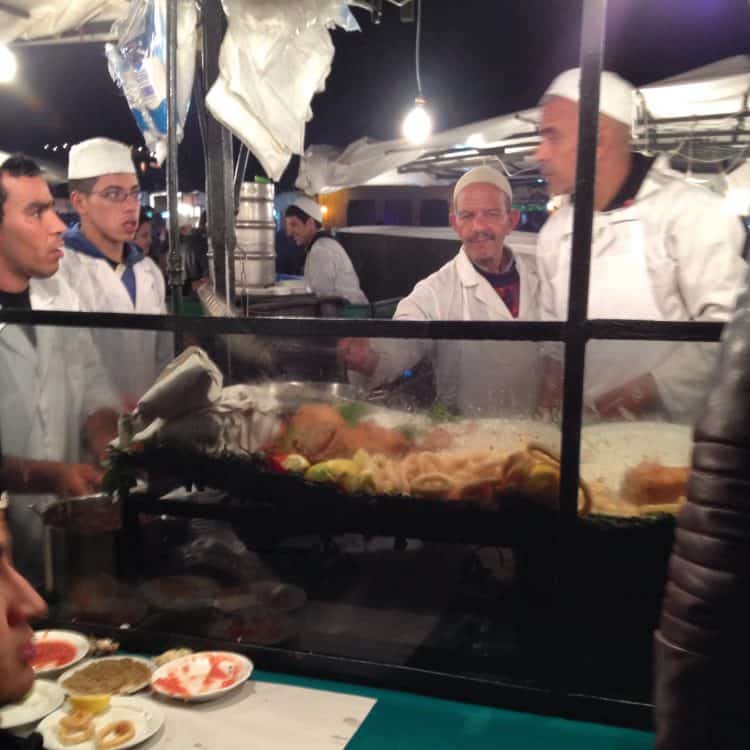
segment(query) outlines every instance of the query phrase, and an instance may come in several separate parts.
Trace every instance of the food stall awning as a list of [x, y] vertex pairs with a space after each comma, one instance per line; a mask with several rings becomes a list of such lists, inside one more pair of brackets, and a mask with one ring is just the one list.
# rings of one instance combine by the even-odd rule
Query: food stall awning
[[[511, 178], [534, 168], [530, 156], [537, 139], [538, 109], [530, 109], [470, 124], [435, 134], [421, 148], [410, 147], [404, 139], [381, 142], [363, 138], [338, 151], [329, 146], [310, 145], [302, 159], [296, 187], [311, 194], [324, 193], [366, 184], [424, 184], [425, 172], [435, 178], [450, 178], [452, 172], [492, 159], [501, 159]], [[696, 139], [724, 142], [746, 143], [749, 137], [746, 125], [750, 84], [750, 56], [735, 56], [638, 89], [638, 114], [635, 132], [636, 143], [660, 151], [660, 141], [667, 141], [672, 148], [675, 140]]]
[[128, 0], [3, 0], [0, 3], [0, 43], [5, 43], [51, 37], [55, 37], [73, 32], [82, 33], [88, 24], [112, 21], [125, 12], [128, 6]]

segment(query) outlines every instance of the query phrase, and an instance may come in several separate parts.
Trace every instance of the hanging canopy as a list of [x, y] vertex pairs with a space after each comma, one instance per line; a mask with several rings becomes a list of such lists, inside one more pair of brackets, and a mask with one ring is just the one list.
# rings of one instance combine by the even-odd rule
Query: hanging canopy
[[[429, 180], [452, 180], [460, 170], [488, 161], [500, 162], [511, 177], [527, 174], [536, 168], [531, 157], [538, 139], [537, 128], [539, 109], [530, 109], [466, 125], [436, 134], [420, 147], [411, 147], [403, 139], [381, 142], [363, 138], [351, 144], [342, 151], [326, 146], [309, 146], [301, 162], [297, 187], [310, 194], [325, 193], [366, 184], [415, 185], [431, 184]], [[687, 141], [722, 146], [729, 156], [733, 147], [744, 158], [750, 138], [748, 94], [750, 90], [750, 56], [735, 56], [641, 88], [637, 92], [638, 116], [634, 134], [637, 145], [655, 151], [680, 150]]]
[[91, 23], [110, 22], [125, 12], [128, 6], [127, 0], [0, 0], [0, 43], [6, 43], [58, 36], [69, 33], [82, 34]]

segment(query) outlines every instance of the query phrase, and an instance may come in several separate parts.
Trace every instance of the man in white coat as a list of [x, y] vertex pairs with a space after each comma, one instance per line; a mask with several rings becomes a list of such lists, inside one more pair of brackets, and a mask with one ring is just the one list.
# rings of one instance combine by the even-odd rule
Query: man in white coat
[[[23, 493], [51, 492], [64, 495], [85, 495], [99, 488], [103, 473], [98, 464], [105, 454], [106, 446], [116, 433], [117, 415], [112, 408], [118, 402], [87, 329], [63, 327], [33, 327], [0, 323], [0, 442], [3, 455], [0, 474], [4, 487]], [[0, 166], [0, 305], [6, 308], [44, 310], [78, 310], [76, 294], [56, 272], [62, 255], [62, 233], [64, 226], [54, 212], [52, 197], [37, 165], [26, 157], [11, 157]], [[41, 525], [35, 514], [29, 512], [29, 494], [11, 497], [9, 515], [16, 541], [16, 558], [20, 568], [33, 577], [40, 570]]]
[[[746, 280], [747, 266], [740, 256], [745, 236], [739, 220], [724, 208], [721, 198], [690, 182], [653, 159], [631, 151], [630, 140], [634, 105], [632, 85], [612, 73], [604, 72], [601, 77], [599, 135], [596, 156], [596, 173], [588, 318], [639, 319], [658, 321], [726, 321]], [[587, 408], [605, 419], [644, 414], [688, 422], [700, 406], [713, 369], [716, 346], [711, 344], [650, 342], [592, 342], [588, 345], [584, 397]], [[567, 316], [576, 166], [580, 70], [562, 72], [551, 84], [542, 99], [541, 142], [535, 154], [552, 194], [562, 196], [562, 206], [547, 221], [539, 234], [537, 258], [540, 283], [540, 313], [543, 320], [564, 320]], [[548, 347], [541, 406], [555, 409], [560, 400], [562, 364], [558, 347]]]
[[359, 279], [348, 255], [339, 242], [330, 234], [322, 230], [322, 211], [320, 205], [314, 200], [306, 196], [297, 196], [286, 209], [284, 221], [287, 235], [296, 244], [305, 250], [304, 278], [308, 289], [318, 296], [332, 296], [344, 298], [351, 304], [368, 304], [367, 298], [360, 286]]
[[[513, 210], [510, 182], [497, 170], [486, 165], [470, 170], [459, 179], [454, 189], [450, 223], [463, 243], [456, 257], [417, 285], [399, 304], [393, 317], [398, 320], [505, 321], [537, 319], [537, 299], [538, 283], [533, 259], [513, 252], [505, 240], [518, 223], [519, 213]], [[539, 346], [533, 342], [487, 342], [465, 341], [343, 339], [339, 345], [339, 357], [349, 370], [352, 381], [371, 388], [394, 379], [425, 357], [431, 358], [436, 378], [437, 397], [446, 406], [463, 414], [483, 415], [529, 416], [536, 406], [539, 365]]]
[[[63, 234], [66, 252], [59, 272], [76, 291], [83, 311], [155, 314], [166, 313], [164, 278], [154, 263], [144, 262], [144, 255], [132, 241], [138, 226], [141, 194], [129, 146], [104, 138], [93, 138], [75, 145], [70, 149], [68, 171], [71, 202], [81, 222]], [[174, 355], [170, 334], [151, 331], [103, 329], [92, 334], [105, 366], [125, 408], [131, 408]]]

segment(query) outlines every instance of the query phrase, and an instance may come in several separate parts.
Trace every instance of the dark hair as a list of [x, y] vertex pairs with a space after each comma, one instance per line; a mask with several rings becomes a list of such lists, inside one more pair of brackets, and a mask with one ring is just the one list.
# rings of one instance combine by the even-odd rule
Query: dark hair
[[98, 176], [89, 178], [81, 179], [69, 180], [68, 185], [68, 191], [70, 196], [74, 191], [79, 192], [87, 195], [91, 194], [99, 177]]
[[11, 177], [36, 177], [41, 175], [42, 171], [38, 164], [30, 158], [22, 154], [14, 154], [6, 159], [0, 166], [0, 223], [2, 223], [4, 215], [3, 211], [5, 202], [8, 198], [8, 194], [3, 185], [2, 178], [6, 174]]
[[139, 229], [142, 224], [152, 222], [153, 216], [153, 210], [142, 207], [141, 206], [139, 214], [138, 225]]
[[317, 228], [322, 228], [322, 224], [316, 220], [296, 205], [291, 205], [286, 208], [284, 216], [286, 217], [293, 217], [297, 218], [304, 223], [311, 219], [314, 221]]

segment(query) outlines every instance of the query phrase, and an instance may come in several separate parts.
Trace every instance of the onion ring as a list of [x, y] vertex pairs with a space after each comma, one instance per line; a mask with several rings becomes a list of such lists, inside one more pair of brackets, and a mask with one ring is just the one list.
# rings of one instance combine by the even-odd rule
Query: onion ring
[[95, 742], [97, 750], [111, 750], [118, 747], [131, 739], [135, 736], [135, 728], [132, 722], [128, 720], [120, 720], [111, 723], [96, 732]]
[[59, 722], [60, 727], [70, 732], [80, 731], [85, 729], [90, 726], [93, 719], [93, 713], [84, 709], [78, 709], [68, 715], [61, 718]]
[[57, 727], [60, 741], [63, 745], [68, 746], [77, 745], [90, 740], [94, 737], [94, 726], [90, 722], [89, 725], [82, 729], [73, 730], [69, 730], [62, 726]]

